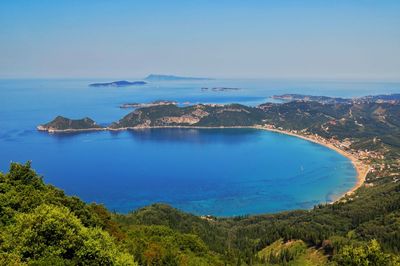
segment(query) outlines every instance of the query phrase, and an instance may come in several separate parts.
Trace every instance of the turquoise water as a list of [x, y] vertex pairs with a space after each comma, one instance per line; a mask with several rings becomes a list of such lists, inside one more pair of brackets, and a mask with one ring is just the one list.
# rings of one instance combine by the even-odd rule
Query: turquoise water
[[[7, 171], [10, 161], [24, 162], [31, 159], [33, 167], [44, 176], [45, 181], [64, 189], [68, 195], [76, 195], [88, 202], [104, 203], [109, 209], [121, 212], [127, 212], [155, 202], [163, 202], [192, 213], [225, 216], [273, 212], [301, 208], [309, 208], [316, 204], [329, 201], [354, 186], [356, 173], [349, 160], [333, 151], [319, 145], [286, 135], [251, 129], [160, 129], [116, 132], [101, 132], [51, 135], [35, 130], [36, 125], [50, 120], [59, 114], [74, 118], [88, 116], [103, 124], [115, 121], [131, 110], [117, 108], [121, 104], [127, 102], [144, 102], [159, 99], [196, 102], [238, 102], [251, 105], [264, 102], [271, 94], [297, 92], [302, 87], [302, 93], [312, 93], [319, 88], [325, 88], [326, 94], [337, 96], [351, 96], [377, 93], [398, 91], [399, 85], [394, 83], [353, 84], [331, 83], [295, 83], [302, 85], [295, 88], [292, 82], [264, 81], [219, 81], [184, 83], [160, 83], [138, 88], [87, 88], [87, 84], [95, 80], [1, 80], [0, 88], [0, 171]], [[215, 84], [245, 88], [239, 92], [201, 92], [199, 88]]]

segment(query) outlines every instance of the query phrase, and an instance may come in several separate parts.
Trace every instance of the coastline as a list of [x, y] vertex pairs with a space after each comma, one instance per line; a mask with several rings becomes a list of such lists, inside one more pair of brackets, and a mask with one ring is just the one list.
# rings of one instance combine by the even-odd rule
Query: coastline
[[70, 133], [77, 132], [100, 131], [112, 131], [135, 130], [153, 129], [160, 128], [171, 128], [194, 129], [228, 129], [243, 128], [263, 130], [287, 135], [300, 138], [323, 146], [335, 151], [350, 160], [357, 174], [356, 178], [357, 180], [356, 184], [349, 190], [344, 193], [333, 198], [331, 204], [340, 201], [344, 196], [353, 194], [354, 192], [364, 184], [366, 177], [370, 169], [370, 167], [362, 162], [352, 154], [342, 149], [341, 149], [330, 143], [315, 139], [310, 136], [306, 136], [288, 131], [269, 127], [260, 125], [255, 125], [251, 126], [143, 126], [131, 127], [115, 128], [105, 127], [99, 128], [77, 129], [56, 130], [52, 129], [45, 129], [37, 127], [38, 131], [46, 131], [49, 133]]
[[366, 177], [370, 170], [369, 166], [365, 164], [349, 152], [343, 150], [329, 143], [323, 142], [310, 137], [309, 137], [283, 130], [268, 128], [261, 126], [255, 126], [254, 128], [273, 132], [288, 135], [306, 140], [326, 147], [330, 149], [335, 151], [345, 157], [349, 159], [353, 165], [353, 166], [357, 173], [356, 177], [357, 181], [355, 185], [349, 190], [342, 194], [337, 196], [333, 199], [331, 203], [334, 203], [339, 201], [345, 196], [352, 194], [365, 183]]
[[105, 131], [110, 129], [108, 128], [102, 128], [104, 127], [96, 128], [78, 129], [69, 129], [61, 130], [59, 129], [45, 128], [42, 126], [37, 126], [37, 130], [42, 132], [46, 132], [50, 134], [57, 133], [67, 133], [82, 132], [99, 131]]

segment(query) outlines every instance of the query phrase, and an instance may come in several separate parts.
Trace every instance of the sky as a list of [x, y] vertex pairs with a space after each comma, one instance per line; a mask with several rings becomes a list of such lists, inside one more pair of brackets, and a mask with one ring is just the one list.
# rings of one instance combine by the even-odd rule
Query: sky
[[208, 1], [148, 0], [144, 1], [112, 0], [0, 0], [0, 78], [43, 78], [142, 77], [152, 73], [229, 78], [306, 78], [400, 80], [400, 0], [355, 1], [351, 0], [336, 1], [332, 0], [309, 1], [273, 0], [212, 0]]

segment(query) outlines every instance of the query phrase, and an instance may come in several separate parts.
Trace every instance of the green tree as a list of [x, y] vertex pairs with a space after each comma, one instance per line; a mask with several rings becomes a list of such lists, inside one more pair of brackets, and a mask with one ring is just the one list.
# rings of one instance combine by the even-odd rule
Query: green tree
[[348, 245], [344, 246], [334, 258], [334, 259], [339, 265], [350, 266], [372, 266], [395, 265], [400, 265], [400, 262], [397, 257], [384, 253], [381, 249], [379, 244], [376, 240], [372, 240], [366, 245], [358, 246]]
[[5, 254], [14, 254], [5, 259], [19, 260], [34, 265], [47, 265], [51, 260], [54, 264], [75, 265], [135, 265], [133, 257], [126, 253], [119, 251], [112, 238], [107, 233], [99, 228], [91, 228], [85, 227], [77, 217], [65, 207], [43, 204], [28, 213], [20, 213], [15, 216], [15, 222], [5, 228], [1, 235], [1, 249]]

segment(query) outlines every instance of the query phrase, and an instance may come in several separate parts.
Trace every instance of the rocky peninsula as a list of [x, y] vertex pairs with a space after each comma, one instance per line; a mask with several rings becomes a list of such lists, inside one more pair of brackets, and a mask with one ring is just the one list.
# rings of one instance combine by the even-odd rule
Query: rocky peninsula
[[40, 131], [46, 131], [50, 133], [61, 132], [73, 132], [86, 131], [103, 130], [106, 129], [102, 127], [98, 125], [97, 125], [95, 121], [87, 117], [80, 119], [75, 119], [77, 120], [67, 118], [62, 116], [57, 116], [56, 118], [46, 124], [40, 125], [36, 128]]
[[368, 173], [377, 169], [383, 169], [385, 165], [377, 165], [376, 161], [385, 158], [396, 158], [396, 150], [385, 148], [394, 143], [398, 143], [400, 134], [400, 103], [395, 96], [391, 97], [385, 96], [385, 100], [380, 97], [370, 97], [359, 100], [353, 99], [349, 102], [339, 103], [326, 98], [315, 100], [295, 100], [280, 104], [274, 103], [266, 103], [255, 107], [251, 107], [239, 104], [199, 104], [182, 107], [172, 104], [160, 104], [136, 109], [117, 121], [106, 127], [99, 126], [90, 118], [86, 118], [74, 120], [59, 116], [49, 123], [38, 126], [38, 130], [45, 131], [50, 133], [104, 130], [114, 131], [132, 129], [157, 128], [254, 128], [273, 131], [291, 135], [315, 142], [335, 150], [347, 157], [352, 161], [357, 172], [358, 183], [348, 193], [363, 185]]

